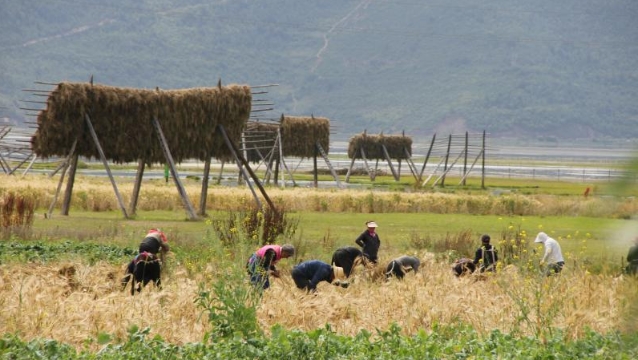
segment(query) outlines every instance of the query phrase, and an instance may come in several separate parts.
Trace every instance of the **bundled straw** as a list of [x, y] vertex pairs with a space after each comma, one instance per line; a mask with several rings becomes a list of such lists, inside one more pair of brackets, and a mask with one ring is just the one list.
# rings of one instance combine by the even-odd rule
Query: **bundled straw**
[[313, 157], [315, 153], [315, 143], [318, 142], [326, 153], [329, 153], [329, 146], [330, 124], [329, 119], [322, 117], [299, 117], [285, 116], [282, 114], [281, 119], [282, 145], [284, 156], [307, 158]]
[[363, 149], [367, 159], [386, 159], [381, 145], [385, 145], [388, 154], [391, 159], [407, 159], [408, 157], [404, 149], [406, 150], [410, 157], [412, 153], [412, 139], [403, 135], [387, 136], [382, 134], [378, 135], [369, 135], [365, 133], [362, 133], [351, 138], [349, 143], [348, 152], [348, 156], [351, 160], [355, 155], [358, 160], [363, 158], [359, 149]]
[[223, 160], [230, 159], [230, 153], [222, 137], [216, 135], [216, 125], [222, 124], [230, 137], [237, 145], [250, 114], [252, 97], [250, 87], [245, 85], [235, 85], [177, 90], [157, 90], [122, 88], [84, 83], [60, 83], [51, 93], [47, 101], [47, 108], [38, 115], [38, 129], [31, 140], [33, 150], [39, 157], [67, 156], [75, 139], [79, 139], [75, 150], [79, 155], [91, 158], [98, 158], [99, 154], [86, 125], [84, 115], [88, 114], [107, 159], [117, 163], [137, 161], [142, 158], [146, 163], [165, 162], [165, 158], [152, 123], [153, 118], [158, 119], [172, 155], [176, 162], [191, 158], [203, 160], [213, 157]]

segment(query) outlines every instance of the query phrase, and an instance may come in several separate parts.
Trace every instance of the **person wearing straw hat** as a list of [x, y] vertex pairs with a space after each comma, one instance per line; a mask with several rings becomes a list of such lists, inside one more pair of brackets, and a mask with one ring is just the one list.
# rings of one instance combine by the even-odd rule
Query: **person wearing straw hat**
[[355, 241], [356, 244], [362, 247], [362, 251], [367, 260], [376, 265], [378, 260], [378, 252], [380, 245], [380, 240], [376, 230], [378, 226], [376, 222], [372, 221], [367, 221], [366, 224], [367, 230], [361, 233]]
[[496, 263], [498, 260], [498, 253], [496, 249], [490, 244], [491, 238], [489, 235], [485, 234], [481, 236], [481, 241], [482, 245], [476, 250], [475, 257], [473, 263], [477, 267], [481, 273], [487, 271], [493, 272], [496, 271]]
[[544, 244], [545, 253], [541, 261], [541, 266], [547, 264], [546, 276], [549, 276], [560, 273], [565, 263], [562, 255], [561, 248], [558, 242], [554, 239], [550, 237], [544, 232], [539, 232], [535, 240], [535, 243], [540, 243]]
[[252, 254], [246, 264], [246, 268], [249, 275], [251, 283], [256, 286], [261, 286], [264, 290], [270, 287], [269, 276], [271, 274], [275, 277], [279, 277], [279, 271], [275, 266], [281, 259], [293, 256], [295, 252], [294, 245], [286, 244], [282, 246], [276, 245], [267, 245], [262, 247]]
[[637, 236], [634, 240], [634, 244], [630, 248], [628, 252], [627, 259], [626, 273], [630, 275], [634, 275], [638, 274], [638, 238]]
[[350, 285], [345, 280], [345, 273], [341, 267], [331, 265], [319, 260], [309, 260], [296, 265], [292, 270], [291, 275], [295, 283], [297, 288], [315, 293], [318, 283], [325, 281], [334, 285], [346, 288]]

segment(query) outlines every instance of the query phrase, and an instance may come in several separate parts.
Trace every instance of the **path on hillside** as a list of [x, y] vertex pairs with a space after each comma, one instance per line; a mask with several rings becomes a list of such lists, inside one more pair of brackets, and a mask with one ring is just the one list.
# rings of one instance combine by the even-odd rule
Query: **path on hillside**
[[345, 23], [360, 9], [368, 6], [373, 0], [363, 0], [353, 9], [347, 14], [336, 22], [323, 36], [324, 44], [315, 55], [315, 63], [311, 69], [311, 73], [313, 74], [322, 61], [322, 54], [327, 50], [329, 43], [329, 39], [330, 35], [336, 31], [337, 27]]

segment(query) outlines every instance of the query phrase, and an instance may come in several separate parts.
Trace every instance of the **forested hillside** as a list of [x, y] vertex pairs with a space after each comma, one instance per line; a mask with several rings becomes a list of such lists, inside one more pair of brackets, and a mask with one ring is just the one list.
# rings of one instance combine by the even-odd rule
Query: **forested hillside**
[[388, 134], [404, 132], [416, 136], [465, 131], [476, 132], [486, 130], [492, 136], [544, 139], [581, 139], [638, 138], [638, 3], [634, 0], [541, 0], [433, 1], [399, 0], [248, 1], [158, 0], [123, 1], [55, 0], [0, 0], [0, 117], [22, 122], [28, 119], [19, 107], [34, 107], [24, 103], [36, 81], [88, 81], [92, 74], [98, 83], [115, 86], [165, 89], [212, 86], [221, 79], [223, 83], [280, 84], [268, 89], [267, 97], [275, 103], [273, 112], [263, 116], [276, 118], [281, 114], [329, 117], [337, 137], [347, 138], [363, 131]]

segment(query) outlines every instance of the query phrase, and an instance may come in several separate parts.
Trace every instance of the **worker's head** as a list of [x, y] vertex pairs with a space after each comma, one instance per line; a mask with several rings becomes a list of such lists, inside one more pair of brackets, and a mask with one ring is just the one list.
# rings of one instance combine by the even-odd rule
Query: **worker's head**
[[289, 244], [284, 244], [281, 249], [281, 256], [282, 258], [286, 258], [294, 256], [295, 252], [295, 249], [293, 245]]

